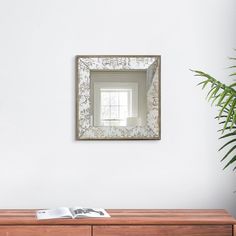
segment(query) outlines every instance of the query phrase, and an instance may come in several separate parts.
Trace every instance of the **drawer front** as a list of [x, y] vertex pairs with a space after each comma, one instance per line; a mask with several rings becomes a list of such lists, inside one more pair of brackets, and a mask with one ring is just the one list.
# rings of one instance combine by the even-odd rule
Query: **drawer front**
[[91, 227], [89, 226], [0, 226], [0, 236], [91, 236]]
[[93, 226], [93, 236], [232, 236], [233, 230], [231, 225], [178, 225], [180, 226], [175, 225], [145, 226], [122, 226]]

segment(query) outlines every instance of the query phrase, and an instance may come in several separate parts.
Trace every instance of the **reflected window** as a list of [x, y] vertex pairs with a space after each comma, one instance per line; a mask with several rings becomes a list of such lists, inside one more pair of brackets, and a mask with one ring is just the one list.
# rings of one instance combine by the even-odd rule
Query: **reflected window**
[[94, 91], [93, 106], [94, 112], [91, 121], [95, 126], [133, 126], [137, 125], [138, 113], [138, 83], [134, 83], [102, 82], [94, 82]]
[[100, 91], [100, 107], [101, 105], [100, 114], [100, 124], [103, 126], [126, 126], [127, 124], [127, 118], [131, 116], [132, 116], [132, 90], [130, 89], [106, 89], [101, 88]]

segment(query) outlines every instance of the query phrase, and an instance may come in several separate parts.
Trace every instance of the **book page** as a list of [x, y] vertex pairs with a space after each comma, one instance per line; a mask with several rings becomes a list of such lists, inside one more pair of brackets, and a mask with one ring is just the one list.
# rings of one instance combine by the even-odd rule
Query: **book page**
[[86, 208], [78, 207], [74, 207], [70, 209], [72, 213], [74, 218], [78, 218], [95, 217], [100, 217], [98, 218], [105, 217], [110, 217], [108, 213], [103, 209], [99, 208]]
[[41, 220], [44, 219], [48, 219], [65, 218], [73, 218], [72, 214], [71, 213], [69, 208], [63, 207], [59, 207], [61, 208], [54, 209], [44, 210], [40, 210], [36, 212], [37, 216], [37, 219]]

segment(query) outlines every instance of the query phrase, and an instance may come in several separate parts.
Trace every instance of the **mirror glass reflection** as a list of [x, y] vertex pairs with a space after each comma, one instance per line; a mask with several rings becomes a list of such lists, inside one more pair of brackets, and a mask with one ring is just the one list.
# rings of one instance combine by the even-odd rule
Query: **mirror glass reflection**
[[91, 79], [91, 106], [92, 110], [91, 115], [91, 125], [96, 126], [106, 126], [110, 127], [115, 126], [145, 126], [146, 122], [147, 99], [146, 88], [146, 71], [142, 70], [137, 71], [91, 71], [90, 77]]

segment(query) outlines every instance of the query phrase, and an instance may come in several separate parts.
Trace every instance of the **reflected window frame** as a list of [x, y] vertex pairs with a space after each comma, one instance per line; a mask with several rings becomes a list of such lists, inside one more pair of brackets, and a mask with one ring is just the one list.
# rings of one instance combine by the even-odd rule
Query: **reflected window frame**
[[[128, 90], [131, 91], [129, 97], [131, 94], [132, 98], [127, 99], [132, 101], [128, 104], [128, 111], [133, 113], [129, 114], [128, 113], [128, 117], [133, 117], [137, 116], [138, 112], [138, 83], [134, 82], [128, 83], [120, 82], [122, 83], [112, 82], [95, 82], [94, 85], [94, 97], [93, 101], [94, 101], [93, 111], [91, 121], [92, 121], [92, 125], [100, 127], [103, 126], [110, 126], [108, 125], [102, 125], [101, 122], [101, 105], [102, 107], [101, 100], [101, 92], [102, 90], [106, 90], [115, 91], [115, 90], [120, 91], [124, 91]], [[128, 125], [126, 120], [125, 124], [121, 125], [119, 126], [124, 126]], [[114, 126], [118, 126], [120, 125], [112, 125]]]

